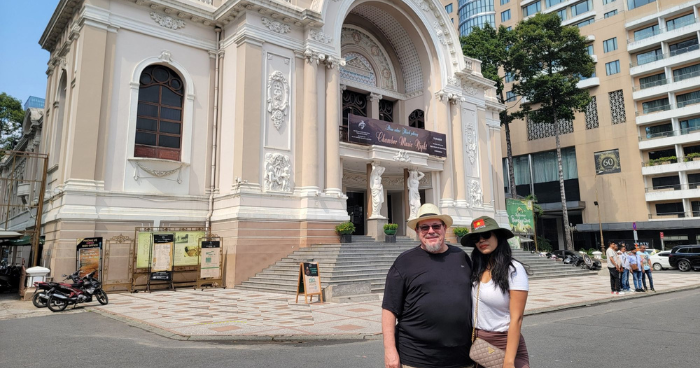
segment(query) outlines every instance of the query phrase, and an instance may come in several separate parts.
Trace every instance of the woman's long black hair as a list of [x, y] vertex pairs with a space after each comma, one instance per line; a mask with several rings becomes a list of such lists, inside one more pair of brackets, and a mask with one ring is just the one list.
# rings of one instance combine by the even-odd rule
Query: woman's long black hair
[[509, 276], [516, 271], [513, 262], [518, 262], [523, 265], [528, 275], [530, 275], [529, 267], [518, 261], [512, 257], [512, 251], [508, 243], [506, 238], [502, 236], [499, 232], [495, 231], [491, 234], [497, 237], [498, 243], [496, 249], [491, 253], [487, 255], [482, 253], [475, 247], [472, 252], [471, 256], [472, 260], [472, 266], [471, 281], [474, 286], [478, 285], [483, 274], [490, 264], [491, 276], [495, 284], [499, 287], [503, 294], [509, 293]]

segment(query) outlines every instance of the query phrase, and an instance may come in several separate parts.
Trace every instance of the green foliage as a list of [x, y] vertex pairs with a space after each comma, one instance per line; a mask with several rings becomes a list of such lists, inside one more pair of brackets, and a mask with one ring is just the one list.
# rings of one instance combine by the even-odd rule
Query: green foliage
[[677, 161], [677, 157], [675, 156], [669, 156], [667, 157], [663, 157], [656, 159], [651, 159], [648, 161], [648, 165], [653, 165], [660, 164], [666, 162], [676, 163]]
[[398, 224], [388, 223], [383, 226], [383, 228], [386, 232], [386, 230], [394, 231], [398, 229]]
[[691, 161], [695, 158], [700, 158], [700, 152], [695, 152], [685, 155], [685, 161]]
[[532, 200], [533, 202], [533, 211], [536, 217], [540, 217], [542, 216], [544, 212], [542, 208], [538, 203], [537, 205], [537, 199], [535, 195], [534, 194], [530, 194], [524, 198], [527, 200]]
[[537, 236], [537, 247], [539, 251], [544, 252], [550, 252], [552, 251], [552, 247], [550, 242], [546, 238], [539, 236]]
[[467, 227], [453, 227], [453, 233], [458, 237], [462, 237], [468, 234], [469, 232], [469, 228]]
[[591, 257], [593, 256], [593, 252], [597, 250], [594, 248], [587, 249], [583, 248], [579, 250], [585, 253], [589, 256]]
[[590, 77], [594, 71], [595, 64], [587, 52], [585, 37], [581, 36], [577, 26], [562, 26], [560, 17], [555, 13], [544, 14], [539, 13], [533, 17], [519, 24], [515, 30], [515, 39], [510, 50], [511, 58], [505, 66], [506, 71], [511, 71], [518, 82], [512, 87], [516, 94], [527, 98], [531, 104], [541, 104], [537, 110], [531, 110], [529, 105], [524, 106], [518, 116], [527, 118], [534, 123], [553, 123], [563, 120], [573, 120], [575, 112], [583, 112], [591, 100], [588, 90], [578, 89], [577, 84], [582, 77]]
[[340, 224], [335, 227], [336, 233], [340, 235], [345, 235], [352, 234], [355, 230], [355, 225], [351, 222], [348, 221]]
[[12, 149], [20, 138], [21, 130], [21, 126], [25, 113], [22, 107], [21, 101], [3, 92], [4, 93], [0, 93], [0, 149]]

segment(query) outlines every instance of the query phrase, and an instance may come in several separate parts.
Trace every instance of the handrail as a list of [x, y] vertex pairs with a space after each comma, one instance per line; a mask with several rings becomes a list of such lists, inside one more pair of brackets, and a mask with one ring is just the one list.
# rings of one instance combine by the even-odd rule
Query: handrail
[[643, 57], [641, 63], [637, 57], [632, 59], [631, 66], [634, 67], [644, 65], [649, 63], [676, 56], [700, 49], [700, 44], [696, 44], [690, 46], [675, 50], [668, 53], [658, 54], [654, 54], [653, 56], [649, 56], [648, 59]]
[[666, 27], [660, 27], [655, 30], [648, 32], [640, 33], [641, 37], [632, 39], [628, 39], [628, 44], [640, 41], [666, 32], [673, 31], [689, 26], [698, 22], [698, 18], [693, 18], [687, 21], [683, 21], [678, 25], [671, 29], [667, 29]]
[[700, 183], [692, 183], [682, 184], [674, 184], [657, 186], [647, 187], [645, 188], [645, 192], [649, 193], [659, 191], [665, 191], [669, 189], [678, 190], [696, 189], [700, 188]]

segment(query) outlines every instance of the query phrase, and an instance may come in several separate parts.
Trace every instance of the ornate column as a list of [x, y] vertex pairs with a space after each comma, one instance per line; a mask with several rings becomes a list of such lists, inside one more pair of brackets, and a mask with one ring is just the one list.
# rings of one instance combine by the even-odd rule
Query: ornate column
[[304, 66], [304, 95], [303, 118], [303, 143], [302, 152], [303, 166], [301, 190], [308, 193], [319, 191], [318, 174], [318, 101], [317, 87], [319, 56], [323, 56], [307, 48], [304, 54], [306, 62]]
[[370, 94], [367, 98], [369, 103], [368, 106], [368, 117], [375, 119], [379, 119], [379, 102], [383, 97], [382, 95], [374, 93], [370, 93]]
[[[452, 207], [454, 204], [453, 179], [453, 162], [452, 158], [454, 153], [454, 148], [452, 147], [451, 140], [447, 138], [447, 154], [445, 158], [443, 171], [440, 174], [441, 193], [439, 207]], [[450, 134], [450, 110], [448, 104], [447, 93], [441, 90], [436, 93], [437, 121], [438, 132], [446, 134], [449, 138]]]
[[450, 104], [450, 113], [452, 129], [452, 133], [454, 168], [453, 174], [454, 178], [455, 205], [459, 207], [467, 207], [466, 192], [464, 156], [465, 147], [464, 143], [462, 127], [461, 100], [461, 96], [454, 94], [448, 96]]
[[327, 67], [326, 72], [326, 152], [325, 185], [325, 192], [328, 194], [342, 194], [341, 175], [341, 169], [339, 151], [339, 130], [341, 115], [340, 111], [341, 97], [339, 78], [339, 66], [344, 64], [344, 60], [339, 60], [328, 56], [325, 63]]

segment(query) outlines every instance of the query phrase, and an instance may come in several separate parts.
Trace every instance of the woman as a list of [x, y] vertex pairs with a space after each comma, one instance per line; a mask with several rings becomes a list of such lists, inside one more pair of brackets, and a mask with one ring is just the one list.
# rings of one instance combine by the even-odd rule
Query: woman
[[529, 358], [524, 339], [521, 334], [522, 322], [529, 288], [528, 273], [522, 263], [512, 258], [512, 252], [507, 240], [515, 235], [509, 230], [500, 227], [494, 219], [485, 216], [472, 221], [470, 234], [462, 238], [462, 245], [475, 247], [471, 256], [473, 264], [471, 278], [472, 282], [473, 316], [473, 322], [476, 329], [476, 336], [505, 351], [504, 368], [529, 368]]

